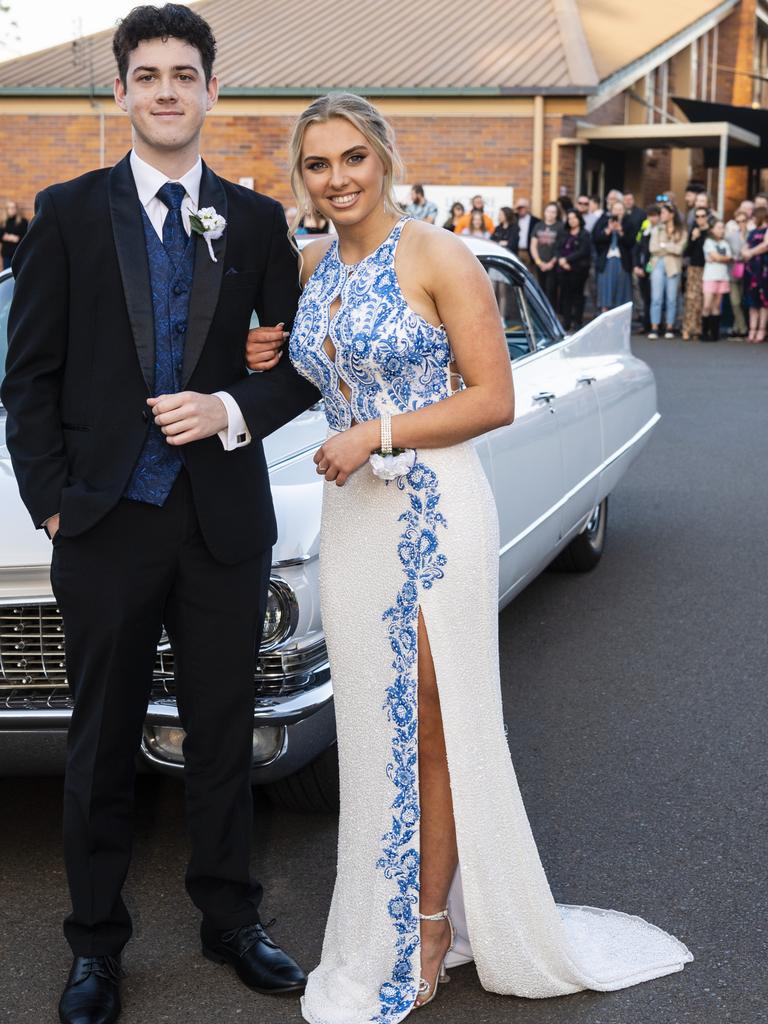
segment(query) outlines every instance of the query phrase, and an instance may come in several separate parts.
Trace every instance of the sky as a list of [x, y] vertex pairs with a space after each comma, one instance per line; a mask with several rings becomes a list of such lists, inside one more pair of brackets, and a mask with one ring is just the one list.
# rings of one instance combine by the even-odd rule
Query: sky
[[[113, 26], [116, 20], [142, 0], [6, 0], [10, 5], [10, 15], [0, 16], [0, 29], [6, 44], [0, 47], [0, 59], [5, 59], [72, 40], [81, 34], [86, 35]], [[10, 19], [18, 23], [14, 34], [20, 38], [14, 39], [8, 26]]]

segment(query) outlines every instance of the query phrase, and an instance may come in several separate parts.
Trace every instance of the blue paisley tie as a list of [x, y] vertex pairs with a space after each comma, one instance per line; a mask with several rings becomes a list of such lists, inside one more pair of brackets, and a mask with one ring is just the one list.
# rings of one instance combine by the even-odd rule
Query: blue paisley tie
[[184, 186], [178, 183], [167, 182], [157, 191], [157, 196], [165, 205], [169, 209], [163, 224], [162, 240], [165, 250], [176, 268], [185, 251], [188, 239], [184, 227], [181, 212], [181, 208], [186, 192]]

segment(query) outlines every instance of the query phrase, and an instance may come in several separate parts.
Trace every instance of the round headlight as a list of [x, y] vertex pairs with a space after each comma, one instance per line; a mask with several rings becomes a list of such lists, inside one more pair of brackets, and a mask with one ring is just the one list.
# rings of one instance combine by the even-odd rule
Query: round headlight
[[271, 578], [268, 589], [267, 601], [262, 634], [262, 647], [269, 647], [277, 645], [291, 635], [295, 630], [298, 618], [298, 607], [294, 591], [285, 581]]

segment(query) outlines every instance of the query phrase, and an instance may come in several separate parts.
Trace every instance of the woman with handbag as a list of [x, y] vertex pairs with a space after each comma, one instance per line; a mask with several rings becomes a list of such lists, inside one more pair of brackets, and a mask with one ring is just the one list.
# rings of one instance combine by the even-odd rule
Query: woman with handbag
[[748, 213], [743, 207], [739, 207], [736, 211], [726, 230], [726, 238], [733, 256], [733, 260], [730, 266], [730, 299], [733, 316], [733, 328], [731, 332], [732, 337], [743, 338], [747, 336], [748, 330], [743, 305], [743, 282], [745, 265], [742, 256], [742, 252], [747, 242], [748, 226]]
[[759, 206], [754, 212], [755, 227], [748, 233], [746, 246], [742, 252], [742, 258], [745, 262], [744, 283], [745, 301], [749, 311], [749, 327], [748, 342], [757, 343], [766, 341], [766, 329], [768, 325], [768, 211]]

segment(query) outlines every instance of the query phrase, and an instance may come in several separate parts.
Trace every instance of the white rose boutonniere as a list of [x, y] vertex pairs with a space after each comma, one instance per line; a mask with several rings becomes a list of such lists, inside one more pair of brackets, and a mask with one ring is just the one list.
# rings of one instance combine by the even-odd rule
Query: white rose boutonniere
[[212, 262], [217, 262], [212, 246], [212, 240], [216, 240], [222, 237], [227, 225], [225, 218], [217, 213], [214, 207], [200, 208], [196, 211], [190, 211], [189, 221], [191, 230], [205, 239]]

